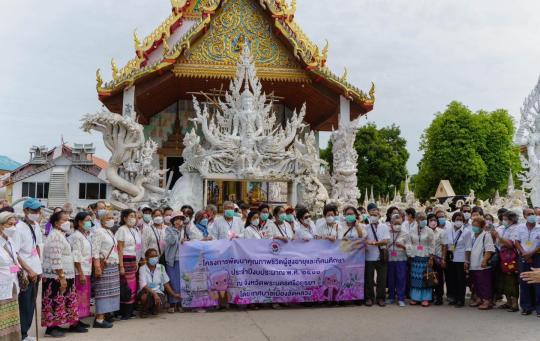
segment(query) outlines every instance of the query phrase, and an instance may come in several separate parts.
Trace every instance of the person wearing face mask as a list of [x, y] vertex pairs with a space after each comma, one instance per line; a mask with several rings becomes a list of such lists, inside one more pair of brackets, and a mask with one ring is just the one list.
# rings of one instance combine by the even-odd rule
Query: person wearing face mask
[[433, 257], [435, 250], [435, 236], [433, 231], [429, 226], [437, 227], [437, 220], [435, 215], [431, 213], [428, 215], [422, 212], [418, 212], [416, 218], [417, 223], [416, 227], [412, 228], [409, 232], [407, 243], [407, 253], [408, 257], [412, 258], [411, 269], [411, 283], [410, 296], [411, 298], [410, 305], [416, 305], [420, 302], [423, 307], [428, 307], [432, 298], [432, 288], [425, 287], [423, 275], [428, 267], [433, 267], [434, 262]]
[[244, 236], [244, 239], [268, 239], [270, 236], [265, 227], [261, 227], [260, 217], [258, 211], [251, 211], [248, 215], [243, 236]]
[[[519, 255], [519, 273], [530, 272], [533, 268], [540, 268], [540, 227], [536, 222], [533, 209], [524, 209], [524, 215], [526, 219], [526, 223], [518, 227], [514, 235], [514, 242]], [[540, 285], [533, 285], [529, 284], [523, 280], [520, 280], [520, 305], [522, 309], [522, 315], [529, 315], [534, 311], [540, 318]]]
[[[171, 222], [172, 226], [166, 228], [166, 246], [165, 251], [166, 271], [171, 280], [170, 282], [172, 287], [175, 292], [180, 292], [181, 290], [180, 254], [179, 253], [180, 245], [190, 240], [189, 236], [186, 231], [187, 230], [184, 225], [184, 215], [180, 212], [178, 213], [173, 213], [171, 217]], [[169, 309], [169, 313], [179, 312], [182, 310], [181, 305], [181, 300], [168, 295]]]
[[[76, 272], [75, 281], [75, 287], [78, 298], [78, 311], [79, 319], [78, 326], [85, 328], [91, 327], [81, 321], [91, 315], [90, 307], [91, 287], [92, 261], [92, 248], [90, 240], [90, 232], [93, 226], [90, 214], [86, 212], [80, 212], [75, 217], [74, 222], [75, 232], [68, 237], [68, 242], [70, 243]], [[77, 326], [72, 328], [78, 328]]]
[[174, 212], [174, 210], [170, 207], [165, 207], [163, 210], [163, 214], [164, 224], [166, 227], [171, 226], [172, 226], [171, 221], [172, 216]]
[[23, 203], [24, 218], [17, 223], [15, 232], [13, 238], [19, 256], [18, 261], [26, 273], [30, 282], [27, 290], [21, 290], [19, 294], [19, 305], [21, 324], [21, 332], [23, 340], [28, 337], [28, 332], [31, 326], [36, 307], [35, 302], [39, 288], [40, 276], [42, 273], [42, 263], [40, 258], [43, 241], [42, 232], [40, 224], [42, 218], [41, 211], [43, 206], [39, 200], [33, 198], [29, 198]]
[[218, 213], [216, 205], [210, 204], [206, 206], [204, 210], [206, 215], [208, 219], [208, 227], [209, 231], [212, 231], [213, 230], [213, 226]]
[[98, 227], [100, 223], [101, 217], [107, 213], [107, 206], [105, 202], [106, 201], [97, 201], [95, 205], [95, 214], [96, 220], [94, 221], [94, 225], [93, 229], [97, 228]]
[[146, 227], [148, 227], [153, 224], [152, 223], [152, 215], [153, 211], [150, 207], [146, 206], [143, 206], [140, 210], [141, 218], [138, 222], [137, 227], [141, 233]]
[[442, 209], [437, 209], [435, 214], [436, 216], [436, 224], [433, 224], [431, 220], [429, 222], [429, 227], [433, 230], [435, 243], [434, 261], [433, 270], [436, 271], [438, 280], [438, 285], [433, 288], [434, 302], [435, 305], [443, 305], [444, 287], [445, 282], [444, 271], [446, 267], [447, 240], [447, 230], [451, 227], [446, 220], [446, 214]]
[[455, 212], [452, 217], [452, 229], [447, 230], [447, 255], [445, 276], [446, 278], [448, 305], [454, 305], [459, 308], [464, 306], [466, 289], [466, 271], [468, 271], [468, 264], [465, 260], [470, 258], [472, 234], [470, 229], [466, 229], [464, 225], [465, 218], [464, 214], [460, 212]]
[[[375, 299], [377, 300], [377, 304], [382, 307], [385, 306], [386, 287], [387, 277], [387, 260], [388, 262], [387, 246], [390, 240], [390, 232], [387, 224], [380, 224], [380, 215], [379, 210], [376, 204], [372, 203], [367, 206], [370, 223], [366, 228], [367, 238], [367, 243], [365, 273], [365, 305], [369, 307], [372, 306]], [[375, 285], [376, 283], [377, 291], [375, 295]], [[377, 280], [375, 283], [375, 273]]]
[[[187, 231], [191, 240], [208, 241], [213, 240], [213, 236], [210, 233], [208, 226], [209, 221], [204, 211], [200, 211], [196, 213], [192, 223], [188, 226]], [[185, 226], [186, 222], [185, 220], [184, 224]]]
[[516, 232], [519, 226], [519, 216], [514, 212], [506, 210], [500, 217], [501, 225], [496, 228], [497, 234], [495, 240], [496, 247], [499, 251], [499, 267], [500, 269], [498, 283], [498, 290], [500, 294], [505, 296], [506, 300], [505, 304], [498, 307], [501, 309], [505, 309], [509, 312], [519, 312], [519, 304], [518, 299], [519, 295], [518, 268], [518, 257], [514, 241]]
[[295, 236], [296, 239], [306, 241], [306, 242], [314, 239], [314, 227], [313, 223], [311, 219], [311, 215], [308, 209], [302, 206], [297, 206], [295, 210], [296, 214], [296, 224], [294, 228]]
[[100, 218], [100, 227], [96, 229], [91, 239], [93, 263], [93, 269], [92, 285], [95, 301], [95, 311], [96, 317], [93, 326], [95, 328], [109, 328], [113, 327], [111, 319], [105, 321], [105, 315], [118, 311], [120, 308], [120, 280], [119, 267], [118, 244], [113, 232], [111, 230], [115, 224], [115, 219], [112, 213], [109, 212]]
[[17, 254], [16, 247], [13, 240], [5, 231], [14, 231], [17, 220], [15, 214], [8, 212], [2, 212], [0, 215], [0, 281], [5, 289], [0, 291], [0, 321], [3, 321], [0, 325], [0, 339], [8, 341], [21, 341], [21, 332], [19, 311], [18, 302], [18, 294], [19, 290], [18, 273], [22, 271], [20, 265], [17, 260]]
[[188, 233], [191, 229], [195, 228], [193, 220], [193, 216], [194, 212], [193, 208], [189, 205], [183, 205], [180, 210], [183, 213], [184, 217], [184, 226], [188, 228]]
[[150, 248], [145, 253], [146, 263], [139, 269], [139, 291], [137, 295], [137, 300], [140, 308], [139, 312], [142, 319], [148, 314], [157, 315], [162, 307], [166, 302], [165, 296], [165, 292], [171, 297], [177, 300], [180, 300], [180, 295], [173, 290], [170, 284], [170, 280], [164, 266], [159, 263], [159, 255], [157, 250]]
[[271, 218], [270, 213], [270, 209], [269, 205], [265, 204], [261, 204], [258, 208], [260, 224], [260, 226], [263, 230], [267, 231], [267, 224], [270, 220]]
[[338, 211], [337, 207], [333, 204], [326, 204], [323, 209], [323, 218], [318, 220], [316, 224], [315, 233], [315, 238], [321, 240], [327, 240], [333, 242], [337, 240], [338, 234]]
[[230, 240], [238, 238], [242, 238], [244, 228], [242, 221], [240, 217], [236, 216], [234, 209], [235, 206], [233, 202], [229, 201], [225, 201], [223, 205], [224, 211], [224, 215], [216, 218], [212, 227], [210, 230], [210, 234], [212, 235], [215, 240]]
[[150, 224], [144, 225], [141, 235], [142, 235], [142, 250], [144, 253], [151, 248], [157, 250], [160, 256], [164, 252], [165, 246], [165, 228], [163, 214], [160, 209], [155, 209], [152, 213], [152, 223]]
[[480, 216], [473, 218], [472, 225], [473, 238], [471, 242], [472, 248], [470, 256], [470, 273], [475, 294], [475, 300], [469, 304], [472, 307], [476, 307], [481, 310], [487, 310], [492, 308], [492, 276], [490, 260], [495, 251], [495, 247], [490, 233], [485, 230], [485, 220]]
[[80, 333], [84, 333], [88, 331], [87, 329], [78, 324], [79, 320], [78, 309], [78, 296], [76, 291], [74, 279], [75, 273], [74, 261], [70, 245], [65, 234], [71, 230], [71, 225], [68, 215], [63, 211], [52, 214], [49, 221], [53, 228], [50, 233], [45, 242], [43, 250], [43, 275], [42, 298], [42, 317], [41, 322], [42, 326], [47, 328], [45, 334], [52, 337], [60, 337], [64, 336], [64, 331], [61, 326], [66, 325], [70, 325], [70, 331]]
[[[343, 210], [344, 217], [343, 221], [339, 224], [338, 231], [338, 239], [352, 241], [364, 241], [367, 235], [364, 225], [360, 221], [360, 216], [356, 208], [352, 206], [348, 206]], [[358, 243], [359, 246], [362, 243]]]
[[137, 287], [137, 280], [136, 275], [138, 268], [138, 263], [142, 254], [142, 243], [140, 234], [136, 226], [137, 223], [135, 210], [127, 209], [121, 212], [121, 226], [116, 233], [116, 238], [118, 242], [119, 267], [121, 286], [121, 295], [122, 297], [120, 310], [123, 321], [132, 317], [136, 299]]
[[406, 245], [408, 238], [408, 233], [402, 230], [402, 220], [400, 214], [393, 214], [389, 222], [390, 232], [389, 257], [387, 278], [388, 276], [388, 290], [389, 298], [386, 304], [394, 304], [396, 297], [400, 307], [405, 307], [406, 288], [407, 278], [407, 262]]
[[407, 233], [410, 231], [411, 227], [415, 225], [416, 223], [415, 216], [416, 218], [416, 210], [413, 208], [407, 208], [405, 211], [406, 218], [405, 219], [402, 226], [402, 231]]
[[470, 228], [470, 221], [472, 216], [471, 211], [471, 206], [468, 204], [463, 204], [460, 209], [461, 213], [463, 214], [464, 220], [463, 222], [466, 229]]
[[268, 222], [268, 228], [271, 238], [285, 242], [294, 239], [294, 234], [293, 230], [287, 219], [287, 214], [283, 206], [276, 206], [273, 211], [274, 219]]

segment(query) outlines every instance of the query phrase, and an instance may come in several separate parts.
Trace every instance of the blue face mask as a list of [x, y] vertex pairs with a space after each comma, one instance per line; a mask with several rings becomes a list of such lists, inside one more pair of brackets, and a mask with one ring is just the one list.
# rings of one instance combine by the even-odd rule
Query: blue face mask
[[472, 231], [476, 234], [480, 233], [482, 230], [481, 228], [476, 226], [472, 226]]
[[207, 227], [209, 222], [210, 221], [206, 218], [204, 218], [198, 223], [201, 225], [205, 227]]
[[438, 225], [441, 226], [445, 225], [446, 223], [446, 218], [438, 218]]
[[529, 215], [527, 218], [527, 223], [532, 224], [536, 224], [536, 216], [534, 215]]
[[427, 220], [423, 220], [419, 222], [419, 227], [423, 229], [424, 228], [427, 226]]
[[157, 265], [159, 261], [159, 257], [151, 257], [153, 258], [149, 258], [148, 261], [149, 265], [153, 266]]

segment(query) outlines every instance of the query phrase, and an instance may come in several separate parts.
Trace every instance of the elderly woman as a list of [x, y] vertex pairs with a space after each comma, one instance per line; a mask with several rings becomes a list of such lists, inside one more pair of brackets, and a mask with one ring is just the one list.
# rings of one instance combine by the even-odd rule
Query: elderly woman
[[273, 210], [273, 220], [268, 221], [268, 229], [270, 234], [273, 239], [280, 240], [286, 242], [293, 239], [294, 235], [293, 230], [291, 226], [287, 221], [287, 215], [283, 206], [276, 206]]
[[466, 269], [468, 272], [468, 263], [466, 262], [470, 257], [472, 233], [470, 229], [465, 228], [466, 219], [462, 212], [455, 212], [452, 217], [452, 228], [447, 230], [447, 259], [445, 272], [447, 288], [447, 296], [449, 300], [449, 305], [454, 305], [458, 308], [463, 307], [465, 302], [466, 284]]
[[8, 236], [14, 231], [17, 220], [15, 214], [8, 212], [1, 212], [0, 217], [0, 315], [0, 339], [8, 341], [17, 341], [21, 340], [21, 332], [19, 312], [18, 299], [19, 286], [18, 279], [18, 273], [22, 271], [17, 259], [17, 251], [14, 241]]
[[[209, 220], [205, 212], [203, 211], [198, 211], [195, 215], [193, 222], [189, 226], [187, 231], [189, 235], [191, 240], [207, 241], [214, 240], [208, 228]], [[187, 208], [186, 211], [190, 211]]]
[[121, 301], [120, 311], [122, 316], [121, 319], [126, 320], [132, 317], [135, 305], [137, 289], [137, 277], [138, 263], [142, 254], [142, 248], [141, 237], [136, 227], [137, 221], [136, 216], [136, 212], [130, 209], [126, 209], [121, 212], [121, 226], [116, 233], [116, 238], [118, 242], [118, 249], [119, 265], [121, 288], [121, 297], [124, 297]]
[[[92, 262], [92, 248], [90, 240], [90, 232], [93, 227], [92, 218], [90, 214], [86, 212], [79, 212], [74, 219], [74, 224], [75, 232], [71, 234], [68, 238], [71, 248], [76, 272], [75, 285], [79, 303], [78, 310], [79, 319], [85, 318], [91, 316], [90, 308], [91, 286]], [[86, 329], [90, 326], [79, 320], [78, 324]]]
[[157, 209], [152, 212], [152, 222], [149, 224], [143, 226], [142, 233], [142, 252], [146, 252], [146, 250], [152, 248], [158, 251], [159, 254], [162, 255], [164, 251], [165, 247], [165, 227], [163, 215], [162, 211], [159, 209]]
[[299, 207], [295, 210], [296, 212], [296, 220], [294, 229], [295, 233], [295, 238], [300, 240], [309, 241], [314, 239], [314, 232], [315, 228], [312, 220], [311, 215], [308, 209], [304, 207]]
[[321, 240], [336, 241], [338, 237], [338, 231], [339, 227], [338, 220], [338, 210], [336, 206], [332, 204], [326, 204], [323, 209], [323, 214], [324, 218], [319, 220], [316, 225], [315, 232], [315, 238]]
[[162, 307], [165, 303], [165, 291], [171, 297], [180, 300], [180, 295], [173, 290], [170, 285], [170, 280], [163, 265], [159, 264], [159, 255], [157, 250], [151, 248], [147, 250], [145, 254], [146, 262], [140, 269], [139, 274], [139, 291], [137, 298], [140, 308], [140, 317], [143, 318], [148, 314], [157, 315]]
[[270, 235], [269, 235], [266, 224], [262, 226], [260, 220], [260, 215], [258, 211], [250, 211], [247, 218], [245, 225], [245, 230], [243, 236], [244, 239], [268, 239]]
[[[164, 252], [166, 264], [166, 271], [170, 279], [170, 285], [175, 292], [181, 292], [180, 261], [179, 249], [181, 244], [185, 241], [189, 240], [186, 227], [184, 225], [184, 217], [182, 213], [172, 213], [170, 221], [172, 226], [166, 228], [166, 234], [165, 238], [166, 244]], [[180, 299], [173, 296], [168, 296], [168, 301], [170, 306], [168, 312], [171, 313], [182, 311]]]
[[93, 288], [95, 300], [95, 310], [96, 316], [93, 328], [110, 328], [113, 326], [111, 321], [105, 321], [105, 314], [110, 314], [120, 309], [120, 286], [119, 261], [116, 238], [111, 230], [115, 224], [115, 219], [112, 213], [108, 212], [100, 217], [100, 225], [94, 232], [91, 239], [93, 263], [94, 265]]
[[495, 251], [495, 247], [490, 233], [484, 230], [485, 226], [485, 220], [480, 216], [473, 218], [472, 227], [473, 237], [470, 258], [470, 274], [472, 278], [472, 284], [476, 298], [469, 306], [476, 307], [481, 310], [487, 310], [492, 308], [491, 300], [493, 296], [492, 291], [492, 273], [489, 261]]
[[[433, 230], [434, 234], [435, 245], [433, 270], [437, 273], [438, 283], [433, 289], [434, 299], [434, 305], [443, 305], [444, 285], [445, 281], [444, 274], [444, 270], [446, 267], [447, 239], [447, 228], [446, 213], [442, 210], [438, 209], [435, 211], [436, 219], [436, 224], [431, 219], [429, 222], [429, 228]], [[449, 225], [448, 228], [452, 228]]]
[[500, 294], [506, 296], [506, 304], [502, 305], [502, 309], [507, 309], [508, 312], [519, 312], [519, 304], [518, 300], [519, 294], [518, 269], [518, 261], [514, 241], [515, 234], [519, 225], [519, 217], [515, 212], [509, 211], [505, 211], [501, 217], [501, 225], [496, 228], [496, 245], [499, 250], [500, 257], [499, 261], [500, 267], [498, 287]]
[[411, 298], [410, 305], [417, 305], [419, 301], [423, 307], [428, 307], [432, 298], [432, 288], [426, 287], [424, 281], [424, 273], [428, 267], [433, 267], [433, 257], [435, 250], [435, 236], [433, 230], [428, 227], [428, 224], [437, 224], [437, 217], [433, 214], [427, 215], [422, 212], [418, 212], [416, 218], [417, 226], [412, 226], [409, 232], [407, 247], [407, 255], [412, 258], [411, 271], [411, 283], [410, 296]]
[[63, 211], [52, 214], [49, 221], [52, 227], [51, 231], [44, 244], [43, 269], [42, 304], [42, 315], [41, 322], [42, 326], [47, 328], [45, 334], [52, 337], [60, 337], [64, 336], [64, 330], [61, 326], [66, 325], [70, 325], [70, 331], [82, 333], [87, 331], [87, 329], [78, 324], [79, 320], [78, 309], [78, 297], [76, 292], [74, 280], [75, 274], [74, 261], [70, 245], [65, 235], [71, 231], [71, 225], [68, 215]]
[[394, 304], [396, 297], [400, 307], [405, 307], [406, 288], [407, 280], [407, 261], [406, 246], [408, 238], [408, 233], [402, 230], [402, 217], [398, 214], [393, 214], [388, 225], [390, 229], [390, 242], [388, 246], [389, 250], [388, 273], [387, 271], [389, 300], [388, 298], [387, 304]]

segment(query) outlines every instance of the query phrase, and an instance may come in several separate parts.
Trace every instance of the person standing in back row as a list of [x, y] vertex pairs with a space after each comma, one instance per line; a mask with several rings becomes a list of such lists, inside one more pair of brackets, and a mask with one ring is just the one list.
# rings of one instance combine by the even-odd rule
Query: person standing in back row
[[[368, 205], [369, 223], [366, 227], [367, 239], [366, 264], [365, 293], [365, 305], [369, 307], [373, 305], [375, 298], [378, 305], [382, 307], [386, 305], [385, 301], [387, 278], [387, 263], [388, 259], [387, 246], [390, 240], [390, 235], [388, 225], [379, 223], [380, 217], [380, 213], [376, 204], [371, 203]], [[376, 284], [375, 282], [375, 273], [377, 277]], [[376, 285], [376, 295], [375, 292], [375, 286]]]

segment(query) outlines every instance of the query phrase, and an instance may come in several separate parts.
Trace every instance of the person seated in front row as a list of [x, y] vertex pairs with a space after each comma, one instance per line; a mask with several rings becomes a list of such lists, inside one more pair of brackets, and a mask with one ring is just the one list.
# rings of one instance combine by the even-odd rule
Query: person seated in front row
[[158, 251], [152, 248], [150, 248], [145, 252], [146, 264], [141, 267], [139, 271], [139, 286], [140, 290], [138, 294], [137, 299], [140, 309], [140, 315], [142, 319], [148, 314], [157, 315], [161, 309], [162, 305], [166, 303], [165, 292], [170, 296], [178, 300], [180, 299], [180, 295], [174, 291], [170, 285], [170, 280], [163, 265], [159, 263], [159, 258]]

